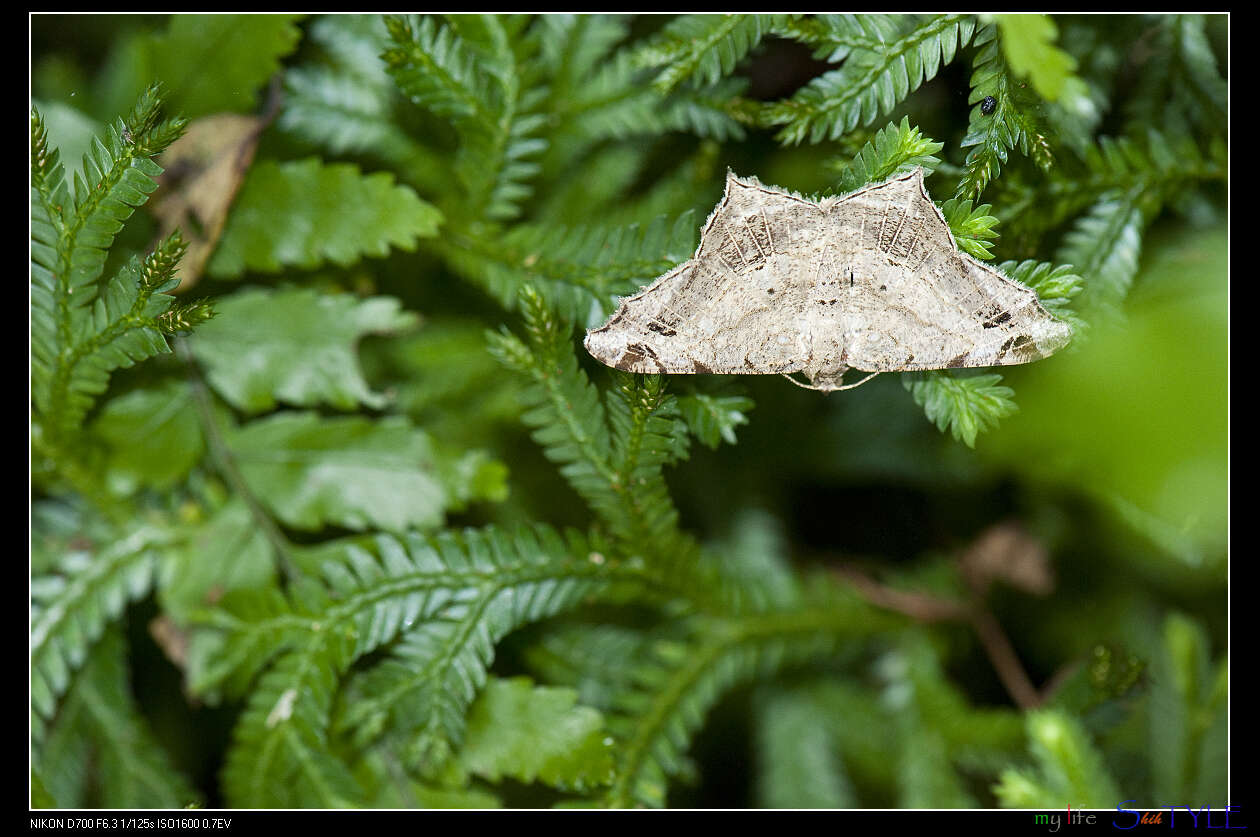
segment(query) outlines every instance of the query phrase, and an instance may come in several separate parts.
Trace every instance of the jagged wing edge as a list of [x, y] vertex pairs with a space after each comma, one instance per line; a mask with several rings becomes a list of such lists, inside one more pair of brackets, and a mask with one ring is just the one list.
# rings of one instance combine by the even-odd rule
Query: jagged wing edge
[[607, 322], [603, 325], [587, 329], [587, 335], [608, 325], [626, 302], [636, 299], [653, 290], [664, 281], [672, 278], [694, 261], [699, 255], [709, 231], [716, 217], [725, 209], [731, 198], [733, 186], [739, 186], [756, 189], [771, 194], [787, 198], [819, 209], [818, 203], [786, 190], [768, 186], [762, 183], [754, 176], [741, 177], [728, 168], [723, 195], [721, 199], [710, 213], [702, 227], [696, 248], [691, 257], [665, 272], [635, 293], [618, 299], [617, 305]]

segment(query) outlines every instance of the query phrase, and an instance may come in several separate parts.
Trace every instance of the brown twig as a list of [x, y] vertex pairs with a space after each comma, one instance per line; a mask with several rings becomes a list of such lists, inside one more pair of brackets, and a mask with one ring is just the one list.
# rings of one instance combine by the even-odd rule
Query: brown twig
[[969, 618], [968, 609], [964, 604], [919, 593], [897, 590], [881, 584], [858, 570], [846, 567], [836, 567], [833, 571], [850, 584], [868, 601], [880, 607], [900, 613], [922, 622], [962, 621]]
[[965, 622], [971, 625], [1001, 682], [1016, 705], [1023, 709], [1035, 708], [1041, 704], [1042, 698], [1028, 676], [999, 622], [977, 597], [965, 603], [935, 597], [927, 594], [896, 590], [878, 582], [858, 570], [839, 566], [833, 570], [868, 601], [877, 606], [900, 613], [920, 622]]
[[1024, 669], [999, 622], [987, 608], [978, 605], [971, 612], [970, 621], [999, 678], [1014, 701], [1022, 709], [1031, 709], [1041, 705], [1041, 696]]

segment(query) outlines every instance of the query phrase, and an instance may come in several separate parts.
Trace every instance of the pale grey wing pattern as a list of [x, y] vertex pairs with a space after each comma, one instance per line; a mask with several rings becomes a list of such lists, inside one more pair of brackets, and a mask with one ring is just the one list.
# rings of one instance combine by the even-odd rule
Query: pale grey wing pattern
[[847, 305], [842, 356], [847, 365], [866, 371], [915, 370], [1016, 364], [1039, 359], [1064, 346], [1070, 337], [1070, 328], [1052, 317], [1038, 302], [1035, 292], [1004, 277], [994, 269], [957, 250], [944, 220], [926, 193], [919, 170], [843, 199], [835, 211], [839, 222], [859, 227], [863, 250], [856, 258], [859, 282]]
[[757, 374], [803, 371], [815, 380], [836, 378], [849, 367], [872, 372], [1024, 363], [1050, 354], [1067, 343], [1071, 329], [1048, 314], [1031, 291], [957, 250], [945, 220], [924, 189], [921, 169], [842, 197], [815, 202], [729, 174], [724, 197], [707, 221], [695, 257], [624, 301], [606, 325], [587, 334], [587, 350], [606, 364], [634, 372]]
[[677, 311], [680, 296], [690, 284], [695, 265], [689, 260], [670, 271], [635, 295], [622, 299], [616, 311], [603, 326], [588, 331], [583, 343], [590, 354], [605, 364], [624, 371], [643, 373], [683, 373], [692, 371], [692, 362], [687, 353], [687, 337], [679, 338], [679, 327], [686, 329], [683, 318]]
[[626, 298], [605, 326], [588, 332], [586, 346], [593, 356], [616, 368], [638, 372], [754, 374], [796, 371], [804, 367], [808, 346], [783, 315], [803, 290], [790, 252], [803, 241], [823, 240], [825, 217], [814, 203], [729, 175], [725, 195], [705, 225], [696, 255], [634, 296]]

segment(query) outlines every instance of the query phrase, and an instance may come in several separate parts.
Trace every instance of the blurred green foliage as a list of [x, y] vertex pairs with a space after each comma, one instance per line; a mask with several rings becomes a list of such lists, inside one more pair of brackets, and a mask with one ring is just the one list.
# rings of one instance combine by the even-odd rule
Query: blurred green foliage
[[[32, 806], [453, 807], [544, 806], [1017, 807], [1226, 804], [1228, 490], [1227, 17], [1217, 15], [686, 15], [680, 16], [36, 15], [32, 17], [32, 267]], [[578, 339], [627, 295], [689, 256], [729, 168], [805, 194], [838, 194], [921, 166], [961, 249], [1028, 285], [1077, 332], [1071, 348], [1027, 367], [882, 377], [854, 391], [824, 397], [773, 378], [627, 376], [592, 362]], [[208, 216], [173, 237], [145, 205], [149, 194], [233, 198], [230, 178], [195, 186], [163, 150], [217, 113], [264, 116], [257, 142], [219, 149], [244, 175], [219, 238]], [[185, 241], [210, 235], [215, 249], [201, 278], [174, 286]], [[1013, 661], [993, 652], [993, 626], [1013, 646]]]

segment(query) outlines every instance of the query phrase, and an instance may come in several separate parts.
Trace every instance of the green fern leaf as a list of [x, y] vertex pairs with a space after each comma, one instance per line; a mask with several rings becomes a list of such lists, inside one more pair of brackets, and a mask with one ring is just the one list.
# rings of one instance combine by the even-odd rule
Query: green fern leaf
[[[1142, 140], [1101, 138], [1085, 157], [1093, 190], [1083, 190], [1083, 198], [1094, 203], [1064, 238], [1056, 258], [1073, 264], [1088, 278], [1080, 301], [1083, 307], [1097, 314], [1114, 315], [1127, 294], [1137, 271], [1144, 231], [1166, 203], [1187, 196], [1199, 182], [1225, 178], [1224, 148], [1217, 143], [1208, 147], [1206, 156], [1191, 139], [1170, 140], [1157, 131], [1150, 129]], [[1081, 205], [1079, 200], [1062, 201], [1064, 213]]]
[[159, 573], [159, 598], [165, 614], [178, 625], [185, 625], [207, 602], [240, 590], [273, 589], [277, 579], [276, 548], [259, 525], [257, 513], [243, 498], [233, 498], [207, 516], [206, 520], [188, 528], [187, 538], [166, 551]]
[[995, 229], [999, 218], [988, 214], [993, 207], [988, 203], [973, 208], [972, 201], [952, 198], [941, 205], [942, 212], [959, 249], [979, 259], [988, 260], [994, 258], [990, 249], [992, 240], [1000, 237]]
[[975, 807], [976, 803], [967, 789], [961, 772], [993, 772], [1008, 764], [1023, 744], [1023, 724], [1019, 713], [1009, 709], [976, 708], [970, 705], [966, 697], [944, 677], [938, 653], [927, 636], [913, 628], [902, 633], [897, 648], [879, 660], [878, 673], [884, 683], [887, 695], [897, 695], [885, 706], [897, 738], [898, 759], [896, 767], [901, 789], [901, 804], [907, 807]]
[[539, 165], [531, 159], [546, 149], [547, 141], [537, 136], [546, 122], [546, 115], [537, 112], [545, 97], [545, 88], [521, 89], [516, 56], [499, 18], [484, 15], [477, 23], [480, 43], [465, 42], [458, 30], [469, 31], [470, 24], [441, 26], [432, 18], [389, 17], [385, 20], [393, 46], [382, 54], [388, 69], [402, 93], [414, 103], [452, 121], [461, 138], [456, 166], [464, 191], [461, 210], [466, 216], [502, 220], [518, 216], [521, 202], [533, 192], [529, 183], [539, 171]]
[[458, 187], [447, 161], [439, 153], [417, 141], [400, 126], [396, 106], [401, 100], [380, 56], [390, 43], [383, 19], [378, 15], [329, 15], [316, 20], [309, 28], [309, 38], [322, 47], [326, 58], [289, 69], [285, 74], [285, 105], [277, 120], [278, 127], [294, 136], [335, 153], [371, 155], [389, 165], [403, 181], [420, 189], [427, 195], [444, 195]]
[[332, 750], [327, 738], [328, 717], [340, 669], [348, 664], [351, 642], [340, 636], [320, 636], [317, 632], [304, 644], [284, 656], [259, 680], [238, 723], [221, 777], [226, 797], [234, 807], [329, 808], [360, 807], [366, 795], [347, 766]]
[[1057, 47], [1054, 43], [1058, 33], [1055, 23], [1048, 15], [999, 14], [994, 16], [1001, 33], [1001, 41], [1004, 54], [1011, 69], [1017, 76], [1026, 77], [1040, 96], [1050, 102], [1058, 101], [1072, 84], [1078, 86], [1082, 83], [1074, 74], [1077, 64], [1073, 57]]
[[344, 266], [353, 264], [366, 256], [385, 257], [391, 247], [413, 251], [418, 238], [434, 236], [443, 218], [441, 211], [417, 197], [411, 188], [396, 184], [388, 173], [361, 174], [355, 166], [347, 164], [323, 164], [316, 158], [289, 163], [261, 162], [251, 169], [230, 215], [223, 234], [207, 268], [212, 277], [238, 278], [248, 270], [275, 273], [286, 267], [313, 269], [329, 261]]
[[809, 17], [794, 17], [779, 25], [779, 33], [812, 47], [816, 59], [836, 63], [843, 61], [855, 50], [879, 51], [900, 38], [905, 29], [906, 16], [879, 14], [820, 14]]
[[1185, 135], [1195, 128], [1211, 131], [1228, 117], [1228, 84], [1222, 77], [1206, 33], [1206, 17], [1202, 15], [1155, 15], [1152, 23], [1154, 31], [1147, 54], [1152, 57], [1143, 62], [1137, 74], [1137, 90], [1126, 102], [1125, 115], [1131, 124], [1142, 128], [1157, 125], [1166, 133]]
[[364, 747], [385, 731], [401, 740], [407, 761], [426, 774], [440, 770], [464, 738], [468, 709], [486, 679], [497, 642], [517, 627], [559, 613], [600, 589], [612, 568], [581, 542], [571, 537], [567, 543], [548, 529], [522, 530], [510, 537], [489, 531], [484, 537], [468, 532], [464, 539], [440, 538], [426, 560], [450, 567], [452, 576], [441, 610], [408, 632], [388, 658], [355, 679], [336, 722], [339, 730], [352, 733], [354, 742]]
[[854, 790], [825, 721], [823, 709], [816, 704], [808, 693], [776, 689], [762, 691], [756, 705], [757, 720], [755, 727], [758, 764], [757, 794], [759, 808], [857, 808]]
[[382, 90], [371, 82], [337, 68], [313, 65], [293, 68], [285, 74], [285, 107], [278, 119], [278, 126], [308, 141], [325, 147], [336, 154], [373, 152], [387, 160], [402, 162], [423, 152], [395, 122], [390, 111], [389, 88]]
[[[539, 296], [527, 287], [523, 295], [527, 323], [533, 338], [529, 347], [508, 332], [491, 336], [492, 350], [505, 364], [528, 376], [535, 385], [523, 395], [530, 411], [522, 417], [525, 424], [537, 428], [534, 437], [549, 458], [561, 464], [561, 473], [616, 535], [639, 550], [656, 546], [664, 555], [677, 552], [676, 514], [660, 473], [661, 466], [685, 455], [685, 444], [680, 422], [670, 414], [657, 415], [658, 409], [672, 410], [657, 378], [640, 390], [624, 377], [618, 395], [601, 405], [597, 392], [577, 366], [572, 350]], [[608, 419], [615, 433], [610, 434]]]
[[66, 434], [73, 432], [96, 399], [106, 389], [112, 371], [171, 350], [165, 339], [162, 317], [170, 310], [173, 298], [159, 291], [170, 290], [175, 282], [169, 281], [158, 288], [143, 285], [145, 264], [134, 258], [106, 284], [92, 309], [75, 310], [69, 319], [73, 342], [45, 367], [41, 367], [33, 382], [36, 407]]
[[531, 680], [521, 677], [505, 679], [491, 677], [469, 711], [467, 736], [459, 755], [459, 763], [464, 770], [493, 782], [509, 777], [527, 783], [539, 781], [561, 790], [583, 792], [611, 782], [613, 764], [612, 741], [604, 730], [604, 719], [597, 710], [576, 704], [576, 693], [569, 689], [533, 685]]
[[1087, 306], [1114, 310], [1126, 296], [1137, 272], [1146, 220], [1134, 193], [1108, 193], [1088, 213], [1079, 219], [1074, 227], [1064, 238], [1063, 245], [1056, 254], [1057, 260], [1072, 263], [1089, 279], [1083, 301]]
[[252, 422], [228, 434], [227, 443], [244, 479], [269, 510], [288, 525], [302, 530], [317, 530], [331, 524], [353, 530], [378, 529], [400, 532], [410, 528], [427, 529], [442, 525], [446, 511], [460, 509], [470, 500], [504, 498], [506, 470], [479, 452], [456, 457], [437, 448], [427, 435], [399, 416], [372, 421], [363, 417], [323, 418], [313, 413], [282, 413]]
[[[978, 31], [972, 45], [979, 48], [973, 60], [969, 102], [973, 105], [968, 132], [961, 142], [962, 147], [977, 146], [968, 155], [956, 194], [959, 198], [976, 199], [1007, 163], [1009, 151], [1016, 150], [1032, 158], [1041, 169], [1048, 170], [1054, 161], [1047, 129], [1032, 116], [1040, 101], [1011, 79], [1001, 49], [996, 27], [986, 26]], [[991, 97], [996, 103], [994, 110], [987, 114], [982, 107], [983, 100]]]
[[[443, 723], [448, 720], [461, 725], [486, 671], [495, 641], [514, 627], [560, 611], [601, 587], [614, 567], [591, 559], [580, 541], [566, 541], [547, 529], [506, 534], [493, 531], [445, 534], [430, 542], [412, 534], [402, 541], [384, 536], [343, 541], [318, 547], [299, 559], [322, 573], [323, 584], [304, 583], [293, 588], [288, 601], [273, 590], [242, 591], [224, 598], [221, 608], [199, 616], [199, 640], [190, 652], [190, 680], [199, 691], [225, 686], [237, 692], [274, 657], [280, 659], [255, 690], [239, 726], [224, 782], [237, 805], [325, 805], [352, 802], [357, 792], [328, 744], [330, 700], [337, 681], [355, 660], [404, 634], [438, 655], [427, 660], [433, 683], [406, 666], [391, 678], [388, 660], [361, 676], [384, 678], [398, 686], [396, 698], [414, 695], [416, 689], [430, 689], [434, 702], [392, 702], [376, 690], [349, 706], [358, 718], [393, 710]], [[369, 740], [383, 725], [377, 722], [349, 725]]]
[[54, 574], [32, 578], [32, 599], [30, 631], [32, 734], [36, 741], [44, 735], [46, 721], [55, 713], [58, 699], [68, 687], [72, 673], [82, 665], [92, 644], [99, 638], [108, 623], [117, 618], [126, 604], [147, 594], [151, 586], [160, 551], [174, 540], [170, 532], [150, 526], [142, 526], [119, 538], [95, 554], [82, 551], [66, 553]]
[[295, 49], [302, 35], [296, 24], [302, 15], [209, 14], [205, 15], [179, 14], [172, 17], [167, 31], [150, 39], [145, 45], [153, 77], [162, 79], [170, 90], [172, 103], [190, 118], [226, 111], [245, 113], [255, 110], [258, 103], [258, 92], [280, 68], [280, 60]]
[[1083, 290], [1085, 282], [1072, 265], [1055, 265], [1051, 263], [1028, 260], [1023, 262], [1007, 261], [998, 265], [998, 270], [1009, 278], [1034, 290], [1037, 294], [1042, 305], [1052, 314], [1072, 326], [1077, 333], [1084, 330], [1086, 324], [1074, 311], [1070, 304]]
[[641, 660], [651, 640], [643, 631], [617, 625], [592, 624], [585, 621], [550, 620], [541, 626], [525, 646], [524, 657], [528, 667], [546, 682], [569, 687], [576, 691], [579, 703], [603, 710], [611, 709], [618, 695], [630, 690], [634, 684], [633, 671]]
[[105, 444], [110, 485], [118, 494], [130, 494], [144, 486], [163, 490], [171, 488], [185, 478], [205, 454], [206, 447], [190, 389], [185, 382], [168, 381], [150, 388], [138, 389], [108, 400], [90, 426], [91, 435]]
[[106, 283], [98, 287], [108, 248], [125, 221], [157, 186], [153, 178], [162, 171], [150, 160], [183, 132], [183, 120], [158, 120], [161, 99], [157, 87], [149, 88], [126, 118], [109, 126], [103, 140], [95, 137], [73, 191], [66, 187], [57, 153], [49, 146], [42, 118], [32, 111], [31, 365], [33, 402], [56, 447], [77, 431], [81, 418], [106, 385], [112, 370], [168, 350], [159, 318], [170, 307], [171, 299], [160, 292], [170, 290], [169, 273], [183, 246], [177, 235], [168, 239], [143, 262], [136, 258]]
[[613, 308], [618, 297], [628, 295], [693, 254], [697, 230], [692, 212], [683, 213], [672, 224], [662, 216], [647, 224], [611, 227], [595, 226], [568, 228], [558, 225], [519, 225], [497, 240], [467, 239], [460, 248], [447, 250], [453, 267], [468, 279], [486, 288], [504, 307], [515, 308], [523, 288], [528, 287], [540, 294], [547, 307], [564, 320], [593, 323], [604, 318]]
[[1074, 719], [1053, 710], [1041, 710], [1028, 713], [1026, 726], [1037, 768], [1035, 772], [1012, 768], [1003, 771], [999, 782], [993, 789], [1003, 807], [1060, 806], [1075, 804], [1081, 807], [1109, 807], [1121, 794], [1102, 757], [1085, 732]]
[[199, 796], [182, 773], [175, 768], [163, 747], [143, 719], [131, 691], [124, 633], [115, 627], [105, 632], [92, 650], [69, 691], [48, 734], [35, 757], [51, 791], [64, 807], [153, 808], [176, 808], [200, 802]]
[[610, 728], [618, 738], [616, 775], [602, 803], [610, 807], [661, 806], [665, 803], [668, 778], [682, 770], [687, 746], [711, 707], [731, 688], [756, 679], [768, 677], [787, 666], [829, 657], [847, 638], [866, 633], [871, 614], [851, 599], [842, 604], [834, 601], [829, 606], [746, 617], [738, 621], [703, 622], [689, 642], [661, 641], [654, 649], [654, 661], [635, 670], [637, 688], [619, 697]]
[[702, 393], [680, 396], [677, 400], [679, 410], [691, 433], [706, 446], [716, 449], [722, 441], [732, 445], [736, 443], [735, 428], [748, 423], [746, 412], [756, 406], [751, 399], [741, 396], [715, 396]]
[[386, 396], [372, 391], [364, 378], [356, 353], [356, 343], [368, 334], [396, 334], [416, 327], [416, 315], [400, 310], [400, 303], [392, 297], [357, 298], [347, 295], [320, 294], [311, 289], [245, 290], [225, 298], [218, 308], [224, 315], [202, 328], [191, 346], [214, 389], [236, 408], [253, 414], [272, 409], [279, 403], [305, 407], [327, 405], [347, 411], [363, 405], [379, 409], [388, 403]]
[[955, 438], [973, 448], [978, 433], [994, 428], [1000, 419], [1013, 414], [1017, 409], [1012, 397], [1014, 393], [1009, 387], [999, 385], [1002, 376], [996, 373], [960, 377], [941, 371], [904, 376], [903, 382], [929, 419], [942, 431], [949, 430]]
[[1160, 647], [1153, 653], [1147, 739], [1150, 747], [1152, 781], [1155, 793], [1163, 797], [1181, 797], [1193, 793], [1206, 800], [1224, 799], [1228, 773], [1227, 734], [1228, 659], [1213, 660], [1209, 635], [1202, 624], [1181, 613], [1170, 613], [1164, 620], [1157, 638]]
[[867, 142], [852, 161], [834, 161], [829, 166], [840, 173], [838, 187], [841, 192], [850, 192], [870, 183], [878, 183], [900, 174], [908, 173], [917, 167], [923, 168], [925, 177], [933, 172], [941, 160], [934, 155], [942, 149], [944, 144], [935, 142], [923, 135], [917, 127], [911, 127], [907, 116], [899, 123], [890, 123]]
[[763, 112], [762, 120], [765, 125], [783, 126], [776, 137], [785, 144], [797, 144], [806, 139], [813, 143], [836, 139], [859, 125], [868, 124], [889, 111], [926, 80], [934, 78], [941, 66], [952, 61], [958, 49], [967, 45], [974, 29], [974, 19], [961, 15], [942, 15], [917, 26], [902, 38], [877, 50], [858, 48], [850, 50], [841, 68], [821, 75], [789, 99], [769, 105]]
[[636, 50], [636, 64], [641, 67], [660, 68], [653, 83], [659, 92], [667, 94], [688, 80], [697, 85], [711, 85], [733, 72], [738, 62], [757, 46], [764, 35], [787, 19], [786, 15], [695, 15], [681, 15], [672, 21], [653, 39]]

